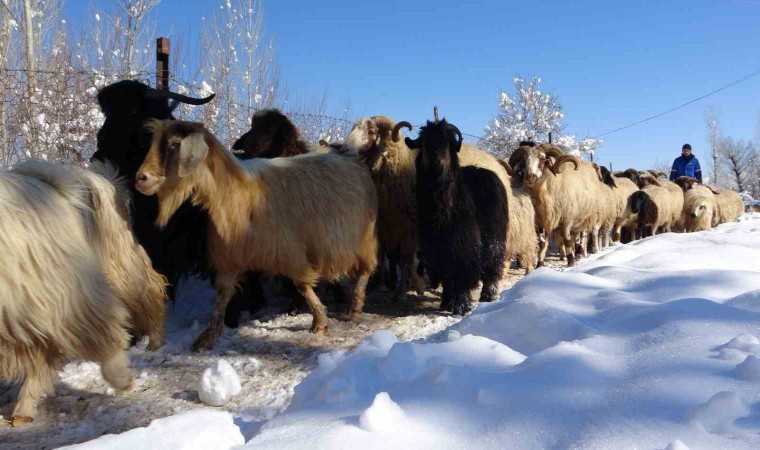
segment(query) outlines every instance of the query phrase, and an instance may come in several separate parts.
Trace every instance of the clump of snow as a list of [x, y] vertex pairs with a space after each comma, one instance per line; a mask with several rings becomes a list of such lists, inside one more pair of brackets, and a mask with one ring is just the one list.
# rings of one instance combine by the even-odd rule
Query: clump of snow
[[244, 444], [245, 440], [239, 428], [233, 422], [233, 418], [230, 413], [208, 409], [196, 409], [184, 413], [152, 421], [147, 427], [133, 429], [124, 433], [116, 435], [107, 435], [82, 444], [64, 447], [64, 449], [89, 450], [141, 450], [164, 449], [203, 450], [227, 450], [235, 446]]
[[689, 450], [689, 447], [681, 441], [679, 440], [675, 440], [671, 442], [666, 446], [665, 450]]
[[736, 367], [735, 372], [736, 376], [741, 379], [749, 381], [760, 381], [760, 359], [752, 355], [748, 355], [745, 360]]
[[242, 388], [240, 380], [235, 370], [226, 360], [220, 359], [211, 367], [205, 370], [201, 378], [198, 390], [199, 399], [204, 403], [211, 406], [222, 406], [232, 397], [240, 393]]
[[376, 395], [370, 407], [363, 411], [359, 418], [360, 427], [366, 431], [373, 432], [384, 431], [390, 429], [404, 420], [405, 415], [401, 407], [393, 401], [387, 392], [381, 392]]
[[730, 391], [724, 391], [716, 394], [708, 400], [706, 404], [698, 406], [692, 409], [687, 413], [686, 418], [689, 421], [700, 425], [706, 430], [713, 433], [727, 433], [731, 431], [733, 427], [733, 422], [738, 418], [746, 416], [749, 412], [748, 408], [743, 404], [736, 392]]
[[733, 349], [747, 353], [760, 353], [760, 340], [752, 334], [742, 333], [737, 336], [727, 343], [720, 347], [723, 349]]

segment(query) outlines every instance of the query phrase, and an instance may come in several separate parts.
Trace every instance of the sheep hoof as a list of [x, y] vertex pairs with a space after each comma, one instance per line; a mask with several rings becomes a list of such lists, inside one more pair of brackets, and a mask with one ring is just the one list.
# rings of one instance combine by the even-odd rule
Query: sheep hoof
[[540, 262], [539, 260], [537, 264], [537, 268], [539, 267], [543, 267], [545, 266], [545, 262], [542, 260]]
[[326, 324], [313, 323], [310, 331], [313, 333], [318, 334], [326, 334], [328, 330], [328, 325]]
[[11, 420], [10, 421], [11, 426], [14, 427], [31, 423], [34, 419], [30, 417], [26, 416], [12, 416]]
[[151, 338], [147, 346], [147, 350], [150, 351], [155, 351], [159, 349], [163, 344], [162, 340], [156, 339]]
[[455, 315], [465, 316], [467, 313], [471, 311], [471, 307], [466, 303], [461, 303], [454, 306], [452, 313]]
[[214, 333], [209, 329], [205, 329], [196, 339], [191, 346], [191, 350], [195, 352], [199, 352], [209, 350], [213, 348], [215, 342], [215, 338]]

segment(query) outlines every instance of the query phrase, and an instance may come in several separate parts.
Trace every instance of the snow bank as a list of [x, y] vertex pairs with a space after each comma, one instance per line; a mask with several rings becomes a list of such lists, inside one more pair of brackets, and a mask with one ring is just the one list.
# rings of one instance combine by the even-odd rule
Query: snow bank
[[389, 332], [378, 332], [364, 340], [355, 350], [321, 355], [318, 368], [296, 387], [294, 398], [285, 413], [267, 422], [245, 448], [363, 448], [495, 448], [733, 448], [760, 448], [760, 391], [758, 387], [760, 344], [760, 215], [747, 215], [738, 222], [700, 233], [660, 235], [622, 246], [563, 273], [540, 268], [503, 293], [499, 302], [482, 305], [459, 323], [425, 341], [400, 342]]
[[238, 427], [234, 425], [232, 415], [226, 412], [207, 409], [196, 409], [188, 412], [152, 421], [147, 427], [134, 429], [118, 435], [107, 435], [85, 443], [61, 448], [67, 449], [86, 450], [150, 450], [154, 449], [209, 450], [225, 450], [244, 444], [244, 439]]

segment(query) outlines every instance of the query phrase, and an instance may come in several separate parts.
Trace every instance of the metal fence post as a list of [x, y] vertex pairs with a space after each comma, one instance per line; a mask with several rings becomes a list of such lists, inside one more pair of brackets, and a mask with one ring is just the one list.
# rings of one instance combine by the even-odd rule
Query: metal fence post
[[165, 37], [161, 37], [157, 39], [156, 48], [156, 89], [163, 90], [169, 90], [169, 65], [170, 43], [169, 39]]

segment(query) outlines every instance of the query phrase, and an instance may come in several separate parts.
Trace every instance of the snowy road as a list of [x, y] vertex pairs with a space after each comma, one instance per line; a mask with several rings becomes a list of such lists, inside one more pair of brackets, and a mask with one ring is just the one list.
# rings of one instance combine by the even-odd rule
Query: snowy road
[[[760, 449], [760, 213], [703, 233], [661, 235], [606, 251], [565, 272], [543, 268], [502, 293], [500, 302], [480, 306], [461, 322], [437, 311], [434, 297], [404, 305], [388, 304], [381, 298], [369, 299], [366, 315], [359, 324], [331, 320], [331, 331], [326, 337], [308, 334], [309, 315], [248, 322], [238, 330], [227, 330], [213, 353], [197, 355], [186, 350], [208, 314], [209, 293], [191, 285], [173, 312], [167, 346], [154, 353], [132, 351], [132, 363], [138, 378], [134, 391], [118, 398], [106, 394], [95, 365], [69, 363], [57, 388], [57, 397], [44, 402], [40, 419], [27, 428], [0, 428], [0, 448], [49, 448], [148, 425], [154, 419], [196, 409], [190, 416], [176, 415], [122, 435], [91, 442], [89, 448], [186, 448], [227, 448], [245, 443], [246, 448], [363, 448], [547, 448]], [[195, 391], [203, 371], [222, 356], [240, 374], [243, 392], [222, 408], [202, 410]]]

